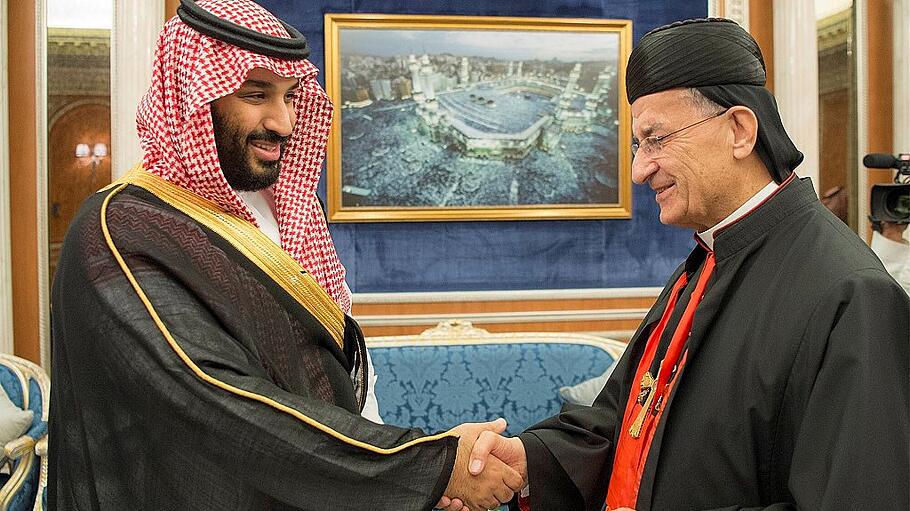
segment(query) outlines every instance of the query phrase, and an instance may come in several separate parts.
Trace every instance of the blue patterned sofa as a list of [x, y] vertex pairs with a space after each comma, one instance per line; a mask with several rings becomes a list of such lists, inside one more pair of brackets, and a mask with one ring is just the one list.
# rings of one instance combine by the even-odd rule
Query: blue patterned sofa
[[443, 431], [463, 422], [478, 422], [503, 417], [508, 421], [507, 434], [514, 435], [531, 425], [558, 412], [562, 404], [559, 394], [560, 387], [575, 385], [603, 374], [623, 352], [625, 344], [598, 336], [568, 333], [490, 333], [465, 322], [447, 322], [418, 335], [368, 338], [367, 342], [377, 375], [376, 392], [381, 416], [386, 423], [420, 428], [429, 433]]
[[0, 354], [0, 385], [13, 403], [19, 408], [33, 411], [32, 423], [24, 435], [2, 446], [2, 464], [8, 468], [9, 472], [0, 475], [0, 511], [39, 511], [44, 509], [47, 467], [46, 446], [50, 383], [46, 373], [38, 366], [26, 360], [10, 355]]

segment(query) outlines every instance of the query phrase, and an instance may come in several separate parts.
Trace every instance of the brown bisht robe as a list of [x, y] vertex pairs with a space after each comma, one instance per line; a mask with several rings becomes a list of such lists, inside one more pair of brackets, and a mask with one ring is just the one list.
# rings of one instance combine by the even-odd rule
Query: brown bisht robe
[[54, 388], [51, 398], [49, 508], [65, 510], [240, 510], [244, 509], [359, 510], [415, 510], [432, 508], [445, 489], [454, 461], [458, 439], [444, 435], [425, 437], [422, 431], [375, 424], [359, 416], [366, 390], [363, 337], [358, 328], [307, 274], [253, 225], [218, 212], [211, 204], [148, 173], [126, 178], [135, 184], [111, 187], [86, 201], [67, 234], [52, 292], [52, 369]]
[[[905, 511], [910, 508], [910, 300], [866, 245], [819, 202], [808, 179], [790, 181], [766, 203], [719, 234], [715, 240], [716, 269], [695, 314], [686, 360], [656, 431], [643, 472], [636, 508], [640, 511], [673, 511], [718, 509], [827, 510], [864, 509]], [[650, 331], [663, 312], [669, 285], [650, 311], [593, 407], [575, 407], [530, 428], [520, 436], [527, 450], [531, 511], [598, 511], [603, 507], [615, 452], [620, 426], [633, 378]], [[671, 287], [682, 272], [698, 269], [707, 254], [699, 245], [669, 281]]]

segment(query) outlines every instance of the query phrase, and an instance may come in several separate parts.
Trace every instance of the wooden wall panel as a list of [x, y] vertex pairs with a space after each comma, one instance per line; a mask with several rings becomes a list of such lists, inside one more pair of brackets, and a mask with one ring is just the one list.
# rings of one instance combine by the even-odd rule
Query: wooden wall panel
[[14, 354], [40, 364], [37, 226], [37, 170], [36, 95], [36, 0], [17, 0], [8, 2], [8, 53], [10, 145], [16, 149], [9, 151], [10, 168], [11, 248], [14, 342]]
[[765, 61], [766, 68], [767, 82], [766, 87], [773, 92], [774, 90], [774, 49], [773, 42], [774, 38], [773, 25], [773, 0], [749, 0], [749, 31], [758, 43]]
[[[866, 147], [868, 152], [894, 153], [893, 140], [893, 87], [892, 2], [888, 0], [868, 0], [867, 5], [867, 24], [868, 28], [867, 47], [867, 74], [868, 86], [867, 119], [868, 125]], [[873, 185], [893, 182], [893, 173], [888, 170], [870, 170], [868, 174], [866, 194], [868, 198]], [[866, 234], [867, 239], [871, 239], [871, 224]], [[860, 172], [868, 172], [861, 167]]]
[[870, 152], [892, 152], [893, 131], [892, 112], [893, 96], [892, 21], [892, 11], [891, 2], [886, 0], [870, 0], [867, 5], [868, 27], [868, 89], [868, 146]]
[[835, 186], [841, 186], [846, 190], [848, 186], [848, 169], [853, 169], [856, 160], [850, 160], [849, 144], [850, 140], [850, 123], [843, 121], [850, 118], [850, 106], [849, 89], [841, 89], [819, 96], [820, 150], [824, 157], [824, 166], [820, 171], [819, 191], [823, 193]]
[[645, 314], [655, 301], [656, 296], [607, 298], [575, 298], [544, 300], [448, 301], [440, 302], [388, 303], [357, 303], [356, 296], [352, 312], [353, 317], [358, 320], [366, 336], [418, 334], [442, 321], [452, 319], [469, 321], [475, 326], [493, 332], [573, 332], [606, 334], [619, 340], [627, 340], [639, 325]]
[[176, 15], [176, 11], [179, 4], [179, 0], [165, 0], [165, 10], [164, 17], [165, 21]]
[[547, 300], [510, 300], [496, 301], [413, 303], [386, 303], [354, 304], [352, 312], [356, 315], [374, 315], [385, 314], [390, 315], [413, 314], [477, 313], [544, 311], [589, 310], [648, 308], [655, 302], [655, 297], [642, 297], [640, 298], [609, 298], [587, 299]]

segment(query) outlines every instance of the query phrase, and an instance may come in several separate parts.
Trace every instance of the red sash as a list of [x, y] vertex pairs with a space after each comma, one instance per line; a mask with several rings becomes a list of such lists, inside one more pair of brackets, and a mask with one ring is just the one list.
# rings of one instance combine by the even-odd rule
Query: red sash
[[655, 379], [649, 372], [656, 354], [658, 344], [676, 304], [678, 296], [688, 282], [688, 277], [684, 272], [674, 285], [661, 319], [651, 333], [643, 355], [638, 366], [628, 400], [617, 447], [606, 500], [607, 510], [625, 507], [635, 509], [643, 471], [653, 437], [676, 379], [686, 361], [684, 347], [689, 336], [696, 309], [703, 296], [707, 283], [714, 269], [715, 260], [713, 251], [708, 253], [698, 280], [661, 363]]

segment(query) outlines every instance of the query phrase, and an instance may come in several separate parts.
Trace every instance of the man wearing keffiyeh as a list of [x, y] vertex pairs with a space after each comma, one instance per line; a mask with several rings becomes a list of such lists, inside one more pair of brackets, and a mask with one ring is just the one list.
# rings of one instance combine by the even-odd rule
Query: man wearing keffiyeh
[[332, 117], [332, 105], [317, 82], [304, 36], [250, 0], [182, 0], [178, 16], [168, 21], [158, 40], [151, 86], [138, 107], [137, 122], [144, 157], [141, 165], [85, 202], [67, 234], [52, 292], [54, 392], [51, 397], [49, 509], [305, 509], [430, 509], [436, 503], [450, 509], [494, 507], [522, 485], [518, 473], [500, 462], [487, 477], [468, 475], [467, 453], [481, 430], [503, 431], [503, 421], [464, 425], [430, 436], [419, 430], [377, 424], [360, 416], [370, 396], [370, 369], [362, 333], [350, 316], [350, 295], [315, 192]]
[[674, 273], [642, 323], [592, 407], [571, 407], [510, 440], [485, 431], [474, 445], [480, 468], [487, 452], [515, 466], [528, 480], [527, 496], [518, 505], [532, 511], [668, 510], [905, 510], [910, 508], [910, 356], [910, 301], [862, 241], [818, 201], [811, 182], [792, 173], [803, 158], [783, 128], [774, 98], [767, 88], [764, 61], [755, 40], [735, 22], [721, 19], [698, 19], [666, 25], [646, 34], [630, 56], [625, 83], [632, 113], [632, 180], [653, 188], [662, 223], [694, 230], [696, 247]]

